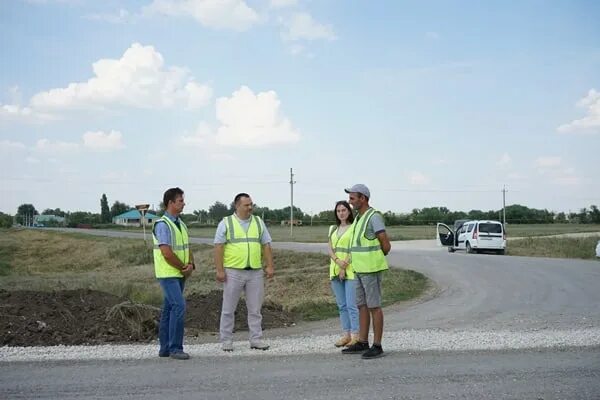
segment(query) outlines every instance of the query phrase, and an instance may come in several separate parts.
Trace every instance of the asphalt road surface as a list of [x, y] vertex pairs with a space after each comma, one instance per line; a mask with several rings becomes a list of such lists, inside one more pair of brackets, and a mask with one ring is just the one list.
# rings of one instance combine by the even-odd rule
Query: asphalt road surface
[[[341, 399], [371, 397], [381, 399], [415, 398], [420, 399], [471, 398], [518, 399], [600, 399], [600, 261], [590, 261], [447, 253], [428, 241], [394, 242], [389, 258], [390, 265], [410, 268], [425, 274], [436, 284], [424, 299], [386, 309], [384, 341], [387, 357], [375, 360], [363, 360], [356, 356], [342, 355], [333, 349], [322, 350], [317, 343], [329, 341], [338, 330], [336, 320], [306, 324], [287, 330], [267, 331], [274, 351], [252, 353], [248, 350], [225, 356], [219, 352], [217, 343], [188, 346], [194, 358], [186, 362], [158, 359], [152, 349], [148, 356], [132, 359], [88, 360], [82, 360], [54, 361], [16, 361], [30, 350], [0, 351], [0, 398], [101, 398], [308, 399]], [[279, 243], [275, 247], [306, 251], [324, 251], [324, 246], [317, 244]], [[109, 235], [141, 236], [135, 233], [110, 231]], [[294, 351], [286, 351], [290, 343], [294, 343]]]

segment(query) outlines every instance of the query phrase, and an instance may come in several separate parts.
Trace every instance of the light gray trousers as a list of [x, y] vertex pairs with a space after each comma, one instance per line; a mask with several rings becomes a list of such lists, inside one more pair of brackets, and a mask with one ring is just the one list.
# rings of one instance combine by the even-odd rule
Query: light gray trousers
[[223, 299], [220, 323], [220, 338], [222, 342], [232, 341], [235, 318], [235, 313], [242, 291], [244, 291], [248, 313], [247, 318], [249, 329], [249, 339], [251, 343], [262, 338], [262, 316], [261, 311], [264, 295], [264, 273], [262, 269], [252, 270], [243, 270], [231, 268], [225, 268], [226, 276], [226, 280], [223, 284]]

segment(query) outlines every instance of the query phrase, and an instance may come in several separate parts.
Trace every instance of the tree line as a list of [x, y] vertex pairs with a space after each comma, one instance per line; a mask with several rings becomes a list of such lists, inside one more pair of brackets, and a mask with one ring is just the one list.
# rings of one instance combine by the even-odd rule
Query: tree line
[[[452, 211], [445, 207], [428, 207], [419, 209], [414, 209], [409, 213], [397, 213], [389, 211], [383, 213], [384, 218], [387, 225], [429, 225], [439, 222], [450, 224], [459, 219], [502, 220], [502, 209], [484, 211], [480, 210], [460, 211]], [[536, 209], [516, 204], [505, 207], [506, 222], [510, 224], [540, 224], [567, 223], [600, 224], [600, 211], [596, 205], [581, 209], [577, 212], [555, 212], [544, 209]], [[42, 215], [53, 215], [65, 218], [65, 226], [74, 227], [83, 225], [100, 226], [112, 223], [112, 218], [134, 208], [127, 204], [116, 200], [110, 207], [106, 194], [102, 194], [100, 201], [100, 213], [95, 213], [84, 211], [65, 212], [59, 208], [42, 210]], [[227, 204], [217, 201], [207, 209], [200, 209], [187, 213], [182, 214], [181, 218], [188, 224], [214, 226], [224, 217], [234, 212], [234, 203]], [[0, 227], [10, 227], [13, 223], [24, 224], [28, 221], [32, 221], [33, 215], [40, 215], [32, 204], [22, 204], [17, 208], [17, 213], [13, 216], [0, 212]], [[312, 215], [305, 213], [298, 207], [293, 208], [294, 219], [302, 221], [304, 225], [327, 225], [335, 223], [334, 210], [325, 210]], [[290, 219], [290, 206], [274, 210], [266, 206], [254, 205], [254, 214], [262, 217], [268, 225], [279, 224], [283, 221]], [[161, 201], [158, 210], [148, 210], [148, 212], [160, 216], [164, 211], [164, 207]], [[47, 222], [45, 226], [57, 225], [58, 223]]]

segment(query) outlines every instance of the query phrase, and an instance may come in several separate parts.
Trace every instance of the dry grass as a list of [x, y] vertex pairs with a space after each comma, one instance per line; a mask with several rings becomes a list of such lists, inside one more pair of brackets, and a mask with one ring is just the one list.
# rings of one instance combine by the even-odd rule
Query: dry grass
[[[162, 293], [154, 277], [151, 251], [140, 239], [120, 239], [34, 230], [9, 230], [0, 236], [0, 265], [6, 265], [6, 274], [0, 277], [0, 289], [13, 290], [23, 289], [44, 291], [86, 288], [110, 293], [137, 303], [160, 305], [162, 301]], [[319, 319], [335, 315], [337, 311], [328, 278], [328, 257], [322, 254], [274, 250], [275, 277], [266, 284], [265, 299], [281, 305], [286, 310], [294, 312], [306, 319]], [[384, 280], [384, 304], [415, 297], [421, 294], [427, 284], [425, 276], [412, 271], [396, 270], [389, 272]], [[186, 283], [186, 292], [205, 294], [221, 287], [215, 280], [212, 245], [192, 245], [197, 270]], [[124, 308], [115, 311], [126, 312]]]
[[529, 238], [511, 241], [507, 248], [507, 254], [511, 255], [539, 257], [564, 258], [595, 259], [595, 249], [597, 244], [600, 239], [599, 235], [579, 238], [564, 237], [558, 238]]

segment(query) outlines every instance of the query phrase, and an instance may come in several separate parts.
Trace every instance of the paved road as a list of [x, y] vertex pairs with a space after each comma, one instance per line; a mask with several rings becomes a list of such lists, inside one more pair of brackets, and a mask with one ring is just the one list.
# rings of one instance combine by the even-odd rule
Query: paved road
[[379, 399], [576, 399], [600, 399], [600, 348], [532, 351], [394, 353], [377, 360], [363, 361], [359, 357], [338, 354], [334, 356], [315, 355], [290, 357], [212, 358], [195, 358], [183, 363], [160, 359], [129, 361], [28, 363], [13, 363], [1, 366], [0, 383], [0, 397], [7, 399], [114, 399], [126, 398], [146, 400], [171, 399], [304, 399], [343, 400], [364, 398]]
[[[600, 262], [592, 261], [531, 258], [457, 253], [451, 254], [439, 249], [430, 241], [395, 242], [389, 260], [392, 265], [414, 269], [430, 277], [436, 285], [425, 299], [393, 307], [386, 311], [386, 357], [379, 360], [365, 361], [329, 351], [322, 353], [318, 345], [305, 351], [252, 354], [247, 351], [228, 358], [220, 355], [216, 344], [192, 347], [195, 357], [188, 364], [155, 359], [154, 353], [138, 360], [69, 362], [0, 363], [0, 398], [95, 398], [124, 397], [152, 399], [170, 397], [171, 390], [176, 390], [178, 398], [247, 398], [334, 399], [376, 395], [380, 398], [465, 398], [600, 399]], [[282, 335], [292, 338], [310, 335], [308, 344], [326, 339], [337, 331], [335, 320], [302, 325], [294, 330], [268, 332], [269, 336]], [[321, 244], [277, 243], [276, 247], [304, 251], [325, 251]], [[108, 232], [116, 236], [141, 237], [135, 232]], [[356, 380], [358, 371], [364, 371], [368, 375]], [[286, 347], [284, 338], [274, 346]]]

